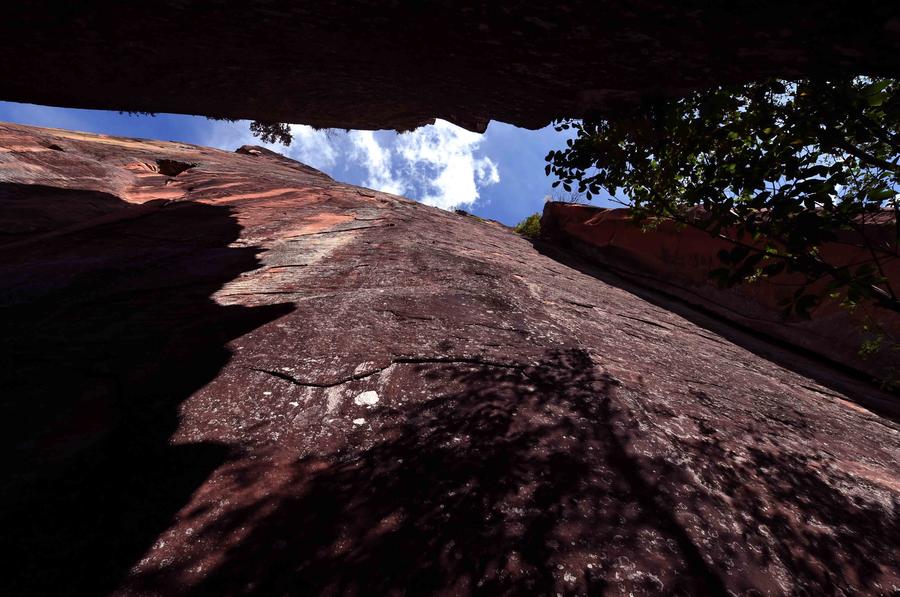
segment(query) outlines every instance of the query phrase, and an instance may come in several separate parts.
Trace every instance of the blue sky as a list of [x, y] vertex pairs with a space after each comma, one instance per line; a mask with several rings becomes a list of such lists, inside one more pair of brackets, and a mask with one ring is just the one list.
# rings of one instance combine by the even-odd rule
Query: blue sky
[[[544, 175], [545, 156], [549, 150], [564, 147], [567, 136], [550, 128], [532, 131], [493, 121], [484, 134], [472, 133], [443, 121], [403, 134], [387, 131], [318, 131], [303, 125], [292, 125], [294, 141], [290, 147], [270, 145], [272, 149], [324, 171], [338, 180], [398, 194], [446, 209], [460, 207], [477, 215], [513, 225], [528, 215], [541, 210], [546, 196], [552, 194], [551, 179]], [[0, 121], [4, 121], [125, 136], [178, 141], [216, 147], [231, 151], [244, 144], [263, 144], [250, 134], [247, 121], [231, 123], [184, 115], [160, 114], [155, 117], [0, 102]]]

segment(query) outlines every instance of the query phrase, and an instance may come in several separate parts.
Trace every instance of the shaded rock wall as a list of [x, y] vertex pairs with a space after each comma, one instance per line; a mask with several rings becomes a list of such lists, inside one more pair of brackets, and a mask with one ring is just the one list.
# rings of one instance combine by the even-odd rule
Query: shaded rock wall
[[[647, 232], [632, 224], [625, 209], [608, 209], [552, 202], [545, 205], [541, 223], [542, 232], [549, 238], [617, 271], [635, 281], [669, 293], [736, 323], [872, 376], [877, 379], [896, 378], [900, 372], [900, 358], [895, 347], [900, 346], [900, 314], [866, 303], [851, 313], [835, 300], [827, 300], [816, 309], [811, 320], [782, 317], [782, 301], [790, 299], [803, 282], [802, 276], [782, 274], [769, 279], [728, 289], [720, 289], [708, 278], [709, 271], [722, 266], [717, 253], [733, 245], [692, 228], [680, 228], [668, 221]], [[830, 264], [843, 265], [866, 262], [871, 257], [856, 236], [847, 232], [838, 242], [823, 245], [822, 255]], [[894, 288], [900, 288], [900, 259], [886, 259], [882, 265]], [[874, 354], [859, 354], [864, 342], [873, 340], [881, 334], [881, 350]], [[870, 225], [870, 234], [891, 237], [894, 232], [892, 223], [888, 226]], [[823, 292], [824, 282], [811, 288], [810, 292]]]
[[243, 2], [165, 0], [153, 2], [23, 0], [5, 5], [0, 25], [0, 54], [6, 57], [0, 84], [0, 99], [73, 107], [180, 113], [304, 123], [325, 127], [410, 129], [438, 116], [477, 131], [491, 119], [538, 128], [557, 116], [578, 117], [589, 112], [635, 104], [643, 94], [681, 92], [703, 86], [770, 75], [793, 77], [843, 72], [900, 75], [900, 9], [894, 1], [796, 0], [587, 1], [563, 2], [516, 1], [499, 4], [445, 0], [414, 1], [293, 2], [286, 0]]
[[3, 595], [46, 594], [560, 594], [888, 593], [900, 583], [900, 429], [896, 399], [803, 355], [765, 342], [559, 251], [545, 255], [505, 227], [424, 206], [402, 198], [336, 182], [320, 172], [255, 147], [232, 153], [185, 145], [0, 124], [0, 210], [27, 210], [32, 227], [8, 229], [0, 247], [0, 420], [3, 433], [0, 515], [7, 552], [0, 588]]

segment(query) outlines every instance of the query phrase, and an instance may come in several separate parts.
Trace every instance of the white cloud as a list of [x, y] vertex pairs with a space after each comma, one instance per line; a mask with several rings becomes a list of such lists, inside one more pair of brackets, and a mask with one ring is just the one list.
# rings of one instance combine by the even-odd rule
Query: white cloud
[[406, 194], [427, 204], [445, 209], [472, 204], [480, 198], [480, 188], [500, 182], [498, 166], [488, 157], [477, 157], [476, 153], [482, 141], [482, 135], [470, 132], [439, 119], [435, 124], [425, 126], [410, 132], [385, 138], [381, 136], [382, 142], [372, 131], [352, 131], [346, 138], [351, 146], [348, 157], [365, 169], [367, 177], [361, 184], [375, 189], [396, 194]]
[[373, 131], [353, 131], [346, 136], [351, 145], [350, 158], [357, 161], [366, 169], [368, 177], [361, 185], [382, 191], [400, 195], [406, 191], [407, 184], [395, 177], [392, 167], [392, 153], [390, 149], [383, 147], [376, 139]]
[[413, 175], [425, 189], [420, 199], [427, 204], [447, 209], [460, 205], [472, 205], [480, 196], [480, 188], [500, 182], [499, 169], [489, 157], [476, 157], [475, 153], [481, 143], [482, 135], [468, 131], [445, 121], [437, 120], [434, 125], [429, 125], [399, 136], [396, 143], [398, 155], [408, 164]]
[[481, 134], [473, 133], [442, 120], [438, 120], [434, 123], [404, 134], [376, 133], [372, 131], [321, 131], [305, 125], [291, 125], [293, 141], [289, 147], [264, 143], [251, 135], [246, 121], [235, 123], [214, 122], [207, 145], [230, 149], [245, 144], [260, 144], [311, 166], [334, 174], [354, 164], [364, 171], [365, 179], [351, 181], [381, 191], [406, 196], [445, 209], [474, 204], [480, 197], [481, 188], [500, 182], [500, 175], [496, 163], [488, 157], [476, 155], [483, 139]]
[[318, 169], [323, 170], [335, 165], [337, 158], [337, 153], [332, 143], [329, 132], [324, 130], [317, 130], [310, 126], [304, 125], [291, 125], [291, 133], [293, 140], [287, 151], [288, 156]]

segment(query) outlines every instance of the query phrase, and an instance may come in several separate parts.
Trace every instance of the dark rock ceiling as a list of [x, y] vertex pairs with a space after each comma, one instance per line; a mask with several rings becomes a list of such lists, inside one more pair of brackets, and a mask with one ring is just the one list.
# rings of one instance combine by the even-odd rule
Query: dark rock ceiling
[[533, 128], [561, 116], [573, 117], [631, 105], [653, 94], [673, 94], [713, 84], [774, 75], [789, 77], [823, 76], [847, 73], [900, 74], [900, 3], [880, 1], [617, 1], [481, 3], [449, 0], [291, 2], [284, 0], [242, 2], [169, 0], [150, 2], [28, 0], [5, 5], [0, 23], [0, 52], [4, 57], [0, 99], [72, 107], [201, 114], [211, 116], [306, 123], [321, 127], [408, 129], [438, 116], [477, 131], [493, 119]]

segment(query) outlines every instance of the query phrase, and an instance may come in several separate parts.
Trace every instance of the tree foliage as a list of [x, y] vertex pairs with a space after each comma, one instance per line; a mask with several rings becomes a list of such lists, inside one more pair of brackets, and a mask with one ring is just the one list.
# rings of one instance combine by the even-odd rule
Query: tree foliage
[[516, 225], [515, 230], [518, 233], [529, 238], [535, 239], [540, 236], [540, 230], [541, 214], [535, 213], [528, 216]]
[[[897, 294], [884, 274], [883, 264], [898, 257], [898, 190], [900, 176], [900, 81], [858, 77], [838, 80], [789, 82], [770, 80], [733, 87], [723, 86], [675, 99], [656, 99], [626, 117], [556, 121], [557, 130], [574, 129], [576, 135], [564, 149], [549, 152], [547, 170], [566, 191], [577, 190], [590, 198], [604, 191], [631, 208], [638, 222], [666, 218], [700, 228], [733, 244], [733, 249], [719, 253], [723, 266], [710, 273], [719, 283], [726, 286], [783, 272], [801, 273], [805, 282], [785, 311], [805, 315], [823, 296], [810, 292], [811, 285], [824, 279], [828, 295], [840, 294], [850, 305], [866, 298], [893, 310], [900, 310]], [[826, 262], [819, 251], [823, 243], [835, 240], [842, 231], [856, 231], [869, 259], [851, 266]], [[867, 223], [893, 219], [893, 232], [887, 240], [861, 234]]]
[[290, 126], [285, 123], [258, 121], [252, 121], [249, 127], [252, 134], [267, 143], [280, 143], [286, 146], [290, 145], [292, 141], [292, 136]]

